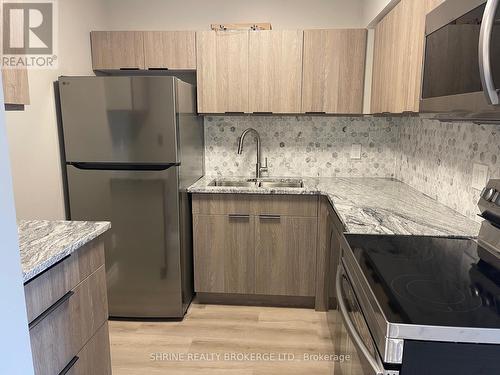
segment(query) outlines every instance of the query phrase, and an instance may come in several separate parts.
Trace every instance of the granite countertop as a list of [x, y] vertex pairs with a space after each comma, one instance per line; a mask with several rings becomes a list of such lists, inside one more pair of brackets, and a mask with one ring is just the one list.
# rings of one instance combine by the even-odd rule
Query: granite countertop
[[[465, 236], [476, 237], [479, 232], [480, 224], [464, 216], [450, 208], [423, 194], [408, 185], [394, 179], [376, 178], [303, 178], [304, 188], [290, 188], [222, 187], [209, 186], [210, 182], [219, 177], [205, 176], [189, 187], [188, 192], [193, 193], [231, 193], [254, 194], [273, 194], [326, 195], [349, 233], [445, 236]], [[230, 180], [239, 178], [226, 178]]]
[[35, 220], [31, 221], [19, 221], [18, 225], [19, 243], [23, 276], [24, 283], [32, 279], [62, 259], [80, 248], [108, 230], [112, 225], [108, 222], [59, 221], [44, 221]]

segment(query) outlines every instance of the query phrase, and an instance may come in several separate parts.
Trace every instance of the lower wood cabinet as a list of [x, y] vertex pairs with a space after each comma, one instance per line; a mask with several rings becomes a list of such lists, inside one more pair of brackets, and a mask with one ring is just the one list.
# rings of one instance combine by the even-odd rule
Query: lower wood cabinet
[[255, 234], [256, 247], [255, 256], [256, 288], [256, 294], [292, 296], [314, 296], [315, 292], [317, 217], [293, 217], [274, 215], [260, 215], [256, 217]]
[[193, 227], [194, 237], [194, 263], [195, 287], [197, 292], [226, 293], [253, 294], [255, 290], [255, 274], [254, 217], [249, 215], [195, 215]]
[[107, 322], [108, 316], [108, 306], [106, 290], [106, 278], [103, 240], [96, 239], [75, 252], [70, 256], [30, 281], [25, 286], [25, 292], [28, 315], [30, 337], [35, 375], [74, 374], [87, 374], [106, 375], [111, 373], [111, 368]]
[[193, 195], [193, 223], [195, 291], [201, 293], [218, 293], [272, 296], [311, 297], [315, 296], [316, 280], [317, 214], [318, 198], [314, 196], [260, 196], [206, 195]]
[[111, 375], [111, 368], [109, 364], [110, 352], [110, 343], [108, 331], [108, 324], [106, 321], [99, 329], [94, 336], [77, 355], [75, 358], [74, 366], [68, 371], [67, 375], [88, 375], [92, 374], [99, 375]]

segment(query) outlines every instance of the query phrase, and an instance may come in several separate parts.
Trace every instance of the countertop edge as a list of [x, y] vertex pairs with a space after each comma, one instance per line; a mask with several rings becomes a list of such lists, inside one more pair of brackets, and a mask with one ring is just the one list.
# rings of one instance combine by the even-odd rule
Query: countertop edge
[[82, 247], [89, 243], [103, 234], [108, 231], [111, 227], [111, 222], [94, 222], [99, 225], [94, 231], [76, 240], [62, 250], [57, 253], [53, 255], [48, 259], [38, 264], [30, 270], [25, 272], [23, 270], [23, 282], [25, 285], [66, 257], [72, 254]]

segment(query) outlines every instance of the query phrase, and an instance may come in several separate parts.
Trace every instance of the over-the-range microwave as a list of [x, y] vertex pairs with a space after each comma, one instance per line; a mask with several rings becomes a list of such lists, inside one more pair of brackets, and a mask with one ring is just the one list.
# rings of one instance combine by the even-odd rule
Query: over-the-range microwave
[[500, 17], [499, 0], [447, 0], [429, 14], [426, 19], [425, 52], [421, 96], [420, 111], [439, 113], [437, 117], [443, 120], [470, 120], [500, 122]]

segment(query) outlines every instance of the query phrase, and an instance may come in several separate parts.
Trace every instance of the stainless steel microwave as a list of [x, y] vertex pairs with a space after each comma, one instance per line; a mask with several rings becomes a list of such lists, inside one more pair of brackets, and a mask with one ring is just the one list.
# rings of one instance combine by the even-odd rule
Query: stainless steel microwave
[[428, 15], [426, 19], [424, 65], [423, 72], [420, 111], [439, 113], [438, 118], [453, 120], [457, 119], [500, 122], [500, 0], [447, 0]]

